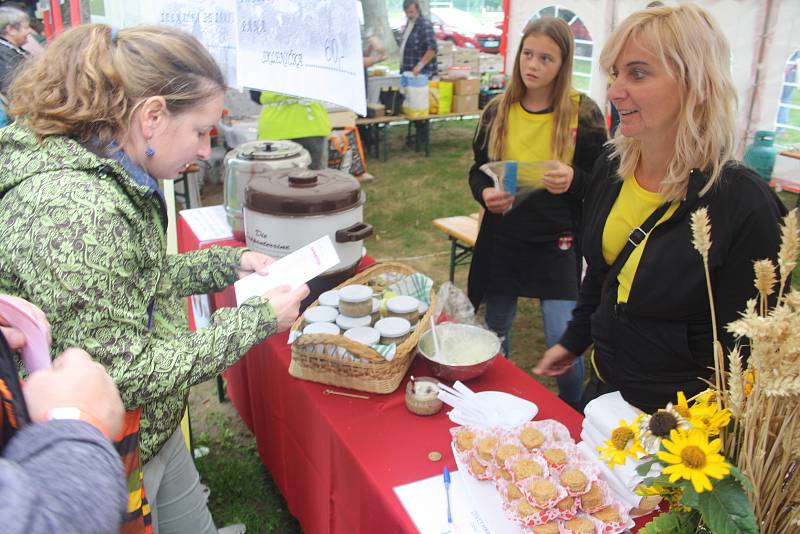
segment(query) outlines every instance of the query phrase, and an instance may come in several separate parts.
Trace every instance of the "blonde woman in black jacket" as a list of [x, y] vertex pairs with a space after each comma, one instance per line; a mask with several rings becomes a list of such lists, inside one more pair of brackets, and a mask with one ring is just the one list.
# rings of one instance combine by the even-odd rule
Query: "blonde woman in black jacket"
[[[486, 209], [475, 246], [469, 277], [469, 296], [475, 306], [486, 302], [486, 320], [489, 327], [504, 338], [504, 353], [509, 354], [509, 335], [515, 315], [518, 296], [540, 298], [546, 345], [551, 346], [557, 342], [566, 327], [577, 298], [581, 263], [576, 239], [581, 213], [582, 198], [589, 173], [607, 138], [603, 117], [598, 107], [591, 99], [571, 87], [571, 76], [574, 41], [568, 25], [561, 18], [543, 17], [529, 24], [523, 33], [508, 91], [490, 103], [483, 113], [473, 144], [475, 162], [470, 171], [469, 180], [474, 198]], [[511, 194], [494, 189], [492, 180], [479, 168], [486, 162], [500, 160], [530, 161], [557, 160], [559, 166], [545, 175], [545, 188], [517, 201], [513, 209], [507, 211], [513, 200]], [[558, 378], [560, 397], [574, 405], [580, 400], [583, 382], [582, 361], [577, 360], [569, 373]]]
[[[597, 162], [584, 204], [583, 253], [589, 266], [571, 323], [559, 343], [547, 351], [534, 372], [558, 377], [576, 357], [593, 344], [593, 380], [584, 393], [584, 403], [602, 393], [618, 390], [629, 403], [651, 413], [674, 399], [680, 389], [689, 397], [703, 390], [713, 374], [712, 331], [702, 260], [692, 244], [690, 214], [700, 207], [708, 207], [713, 239], [709, 259], [720, 341], [729, 349], [733, 340], [724, 328], [756, 293], [752, 284], [754, 260], [776, 257], [780, 241], [779, 221], [786, 210], [776, 196], [754, 172], [733, 160], [736, 97], [730, 75], [728, 44], [714, 19], [703, 9], [690, 3], [674, 7], [656, 7], [631, 14], [613, 33], [601, 54], [601, 63], [613, 75], [608, 97], [620, 112], [621, 124], [607, 154]], [[652, 217], [655, 226], [646, 234], [636, 229]], [[625, 259], [624, 248], [629, 239], [639, 243]]]

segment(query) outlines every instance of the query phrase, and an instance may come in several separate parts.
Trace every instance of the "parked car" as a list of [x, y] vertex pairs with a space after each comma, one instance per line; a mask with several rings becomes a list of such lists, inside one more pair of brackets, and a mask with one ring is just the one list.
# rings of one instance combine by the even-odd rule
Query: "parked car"
[[431, 13], [431, 20], [437, 39], [451, 41], [458, 47], [477, 48], [482, 52], [493, 53], [499, 53], [502, 30], [487, 24], [483, 24], [468, 12], [453, 8], [432, 8]]

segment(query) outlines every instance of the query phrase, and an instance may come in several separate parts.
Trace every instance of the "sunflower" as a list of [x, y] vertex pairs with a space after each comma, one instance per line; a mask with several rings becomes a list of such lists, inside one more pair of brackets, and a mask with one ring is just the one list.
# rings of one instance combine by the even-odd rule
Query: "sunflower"
[[629, 457], [635, 460], [647, 452], [642, 448], [639, 436], [639, 431], [637, 427], [636, 421], [629, 425], [623, 420], [621, 420], [618, 427], [612, 431], [610, 440], [605, 441], [605, 446], [597, 447], [600, 453], [600, 457], [608, 463], [610, 468], [617, 464], [623, 465]]
[[687, 431], [683, 430], [673, 430], [670, 434], [670, 439], [663, 439], [661, 443], [666, 450], [657, 452], [658, 459], [669, 465], [663, 469], [663, 473], [669, 475], [669, 482], [673, 483], [682, 478], [691, 482], [696, 492], [709, 491], [713, 489], [709, 478], [721, 479], [730, 473], [730, 466], [719, 452], [721, 448], [721, 441], [717, 438], [709, 443], [707, 434], [699, 429], [694, 428]]
[[746, 370], [743, 376], [744, 386], [744, 392], [745, 398], [748, 398], [752, 392], [755, 383], [756, 377], [756, 369], [751, 367]]
[[660, 440], [669, 436], [672, 429], [680, 428], [689, 428], [688, 422], [676, 412], [663, 409], [650, 415], [642, 414], [635, 421], [638, 425], [642, 443], [645, 449], [649, 452], [655, 454], [660, 448]]
[[677, 396], [677, 404], [669, 403], [666, 407], [665, 411], [671, 412], [685, 419], [689, 419], [690, 415], [690, 409], [685, 395], [682, 391], [678, 391]]
[[712, 389], [707, 389], [694, 397], [695, 403], [705, 405], [717, 404], [717, 392]]
[[729, 410], [725, 409], [721, 409], [714, 403], [709, 404], [697, 403], [690, 408], [690, 413], [689, 422], [692, 427], [699, 429], [713, 436], [720, 433], [721, 428], [727, 426], [731, 418], [731, 414]]

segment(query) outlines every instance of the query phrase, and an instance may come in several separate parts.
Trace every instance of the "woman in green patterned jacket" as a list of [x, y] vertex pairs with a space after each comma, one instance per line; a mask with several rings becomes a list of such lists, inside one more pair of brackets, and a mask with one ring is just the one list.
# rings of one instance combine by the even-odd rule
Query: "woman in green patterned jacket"
[[105, 366], [119, 388], [127, 409], [141, 408], [141, 449], [145, 484], [156, 532], [216, 532], [191, 459], [178, 429], [190, 387], [212, 377], [238, 360], [250, 347], [291, 324], [308, 289], [281, 289], [247, 300], [240, 308], [217, 310], [208, 327], [191, 334], [185, 326], [185, 296], [221, 290], [246, 273], [266, 271], [271, 258], [239, 248], [217, 247], [186, 254], [166, 255], [166, 205], [154, 179], [175, 179], [189, 163], [210, 156], [209, 132], [222, 115], [225, 82], [211, 55], [191, 36], [170, 28], [142, 27], [114, 31], [105, 25], [83, 25], [66, 32], [13, 81], [10, 108], [19, 121], [0, 131], [0, 291], [19, 296], [37, 304], [51, 320], [54, 354], [72, 346], [81, 346]]

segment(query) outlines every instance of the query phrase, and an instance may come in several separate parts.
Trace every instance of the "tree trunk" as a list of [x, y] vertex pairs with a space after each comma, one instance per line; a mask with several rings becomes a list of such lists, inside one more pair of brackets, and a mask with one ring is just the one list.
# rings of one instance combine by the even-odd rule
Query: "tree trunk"
[[397, 53], [398, 47], [388, 20], [388, 16], [386, 6], [386, 0], [362, 0], [362, 6], [364, 15], [365, 27], [366, 32], [372, 31], [375, 35], [383, 44], [385, 48], [387, 57]]

